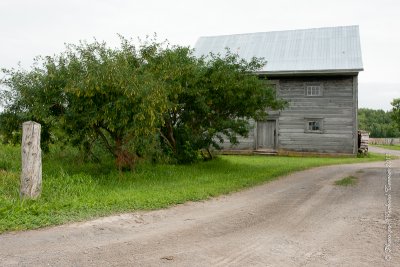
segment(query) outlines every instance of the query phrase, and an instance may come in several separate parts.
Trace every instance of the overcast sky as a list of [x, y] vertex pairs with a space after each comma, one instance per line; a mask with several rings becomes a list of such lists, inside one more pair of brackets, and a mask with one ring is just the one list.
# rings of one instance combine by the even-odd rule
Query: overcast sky
[[337, 0], [333, 1], [317, 0], [248, 0], [244, 1], [232, 0], [209, 0], [197, 1], [171, 0], [165, 1], [145, 0], [139, 1], [129, 0], [37, 0], [33, 1], [11, 0], [0, 0], [0, 67], [16, 67], [19, 61], [25, 67], [30, 66], [34, 57], [38, 55], [52, 55], [63, 51], [65, 43], [76, 43], [80, 40], [90, 40], [94, 37], [99, 40], [103, 40], [115, 47], [118, 43], [117, 33], [127, 37], [143, 37], [157, 33], [161, 41], [166, 38], [173, 44], [187, 45], [193, 47], [198, 37], [214, 35], [325, 27], [330, 26], [359, 25], [360, 30], [364, 69], [359, 78], [359, 106], [387, 110], [391, 108], [390, 101], [394, 98], [400, 98], [400, 33], [400, 0]]

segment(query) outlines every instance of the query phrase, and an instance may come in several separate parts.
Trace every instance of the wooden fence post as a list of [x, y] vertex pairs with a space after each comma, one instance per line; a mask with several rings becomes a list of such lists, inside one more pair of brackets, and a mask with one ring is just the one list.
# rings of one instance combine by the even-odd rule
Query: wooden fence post
[[41, 125], [33, 121], [23, 122], [23, 132], [21, 148], [22, 164], [21, 182], [20, 193], [21, 198], [31, 198], [35, 199], [40, 195], [42, 187], [42, 163], [40, 143], [40, 139]]

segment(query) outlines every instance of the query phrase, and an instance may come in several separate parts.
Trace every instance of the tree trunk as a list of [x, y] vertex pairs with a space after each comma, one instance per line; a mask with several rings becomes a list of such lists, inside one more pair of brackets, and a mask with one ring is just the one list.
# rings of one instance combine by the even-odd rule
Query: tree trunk
[[115, 152], [116, 162], [117, 168], [121, 171], [133, 170], [135, 163], [137, 158], [135, 154], [130, 153], [128, 150], [124, 149], [123, 144], [122, 138], [117, 138], [115, 141]]
[[171, 122], [167, 121], [164, 126], [165, 126], [165, 135], [163, 132], [163, 128], [160, 129], [160, 133], [161, 135], [170, 147], [175, 154], [176, 152], [176, 141], [174, 137], [174, 130]]
[[42, 164], [40, 143], [40, 139], [41, 125], [35, 122], [29, 121], [23, 123], [23, 132], [21, 150], [22, 162], [21, 185], [20, 190], [20, 194], [21, 198], [32, 198], [34, 199], [40, 196], [42, 187]]

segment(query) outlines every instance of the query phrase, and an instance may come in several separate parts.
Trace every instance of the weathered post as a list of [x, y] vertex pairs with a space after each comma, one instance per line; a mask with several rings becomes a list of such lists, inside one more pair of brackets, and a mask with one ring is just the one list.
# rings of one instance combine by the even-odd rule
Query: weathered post
[[20, 193], [21, 198], [31, 198], [35, 199], [40, 195], [42, 186], [42, 164], [40, 143], [40, 139], [41, 125], [33, 121], [23, 122], [23, 132], [21, 148], [22, 164], [21, 182]]

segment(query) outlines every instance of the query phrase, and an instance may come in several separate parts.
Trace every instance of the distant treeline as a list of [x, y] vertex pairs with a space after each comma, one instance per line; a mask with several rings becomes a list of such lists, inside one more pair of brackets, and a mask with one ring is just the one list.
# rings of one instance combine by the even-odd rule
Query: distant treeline
[[358, 121], [360, 130], [364, 130], [370, 132], [370, 137], [377, 138], [387, 138], [400, 137], [400, 130], [395, 122], [392, 117], [392, 111], [377, 110], [365, 108], [358, 109]]

